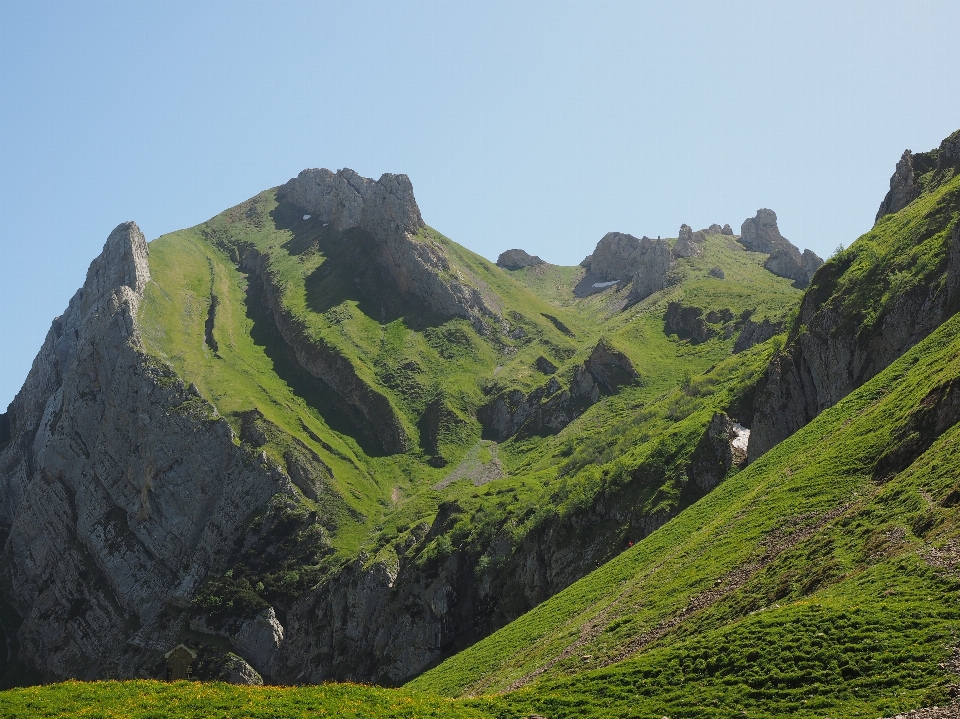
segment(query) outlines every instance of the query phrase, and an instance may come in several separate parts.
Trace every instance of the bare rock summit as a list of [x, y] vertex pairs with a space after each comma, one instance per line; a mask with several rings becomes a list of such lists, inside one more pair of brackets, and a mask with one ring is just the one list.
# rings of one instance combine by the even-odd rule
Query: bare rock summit
[[512, 270], [521, 269], [525, 267], [534, 266], [545, 263], [540, 257], [531, 255], [522, 249], [510, 249], [500, 254], [496, 262], [497, 265], [505, 269]]
[[809, 284], [815, 271], [823, 264], [823, 260], [810, 250], [805, 250], [802, 255], [800, 250], [781, 234], [778, 227], [776, 212], [762, 207], [757, 213], [755, 217], [746, 219], [742, 224], [739, 242], [750, 251], [766, 253], [770, 255], [764, 263], [764, 267], [774, 274], [794, 280], [795, 286], [802, 288]]
[[386, 173], [377, 181], [362, 177], [352, 170], [345, 168], [334, 173], [326, 169], [307, 169], [281, 187], [277, 196], [342, 232], [358, 228], [373, 237], [379, 250], [375, 259], [401, 291], [416, 295], [438, 314], [445, 317], [463, 317], [472, 321], [478, 330], [485, 330], [483, 318], [499, 318], [500, 308], [485, 283], [468, 270], [452, 263], [443, 245], [432, 237], [423, 222], [408, 175]]

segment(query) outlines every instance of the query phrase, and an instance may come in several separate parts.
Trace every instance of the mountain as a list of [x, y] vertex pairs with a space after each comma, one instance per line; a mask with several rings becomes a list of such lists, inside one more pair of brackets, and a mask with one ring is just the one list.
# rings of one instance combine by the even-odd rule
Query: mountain
[[[656, 264], [635, 261], [636, 276], [583, 291], [585, 270], [538, 263], [508, 272], [475, 255], [423, 224], [408, 178], [398, 174], [370, 181], [350, 171], [310, 170], [197, 226], [147, 243], [133, 222], [116, 228], [64, 315], [55, 321], [23, 389], [4, 415], [0, 460], [4, 546], [0, 561], [11, 682], [18, 671], [44, 678], [158, 675], [162, 654], [183, 640], [200, 649], [202, 676], [312, 682], [337, 677], [398, 684], [512, 619], [590, 571], [709, 491], [736, 463], [730, 445], [734, 421], [722, 414], [765, 363], [769, 349], [747, 349], [734, 364], [722, 365], [736, 341], [747, 348], [759, 320], [779, 327], [797, 299], [798, 291], [760, 266], [766, 255], [746, 251], [731, 235], [698, 233], [698, 253], [673, 258], [668, 242]], [[660, 289], [641, 298], [637, 286], [652, 279]], [[681, 383], [685, 394], [665, 399]]]
[[[491, 264], [424, 224], [407, 177], [310, 170], [193, 228], [147, 242], [132, 222], [116, 228], [64, 315], [55, 321], [23, 388], [0, 421], [0, 621], [8, 648], [2, 670], [5, 685], [67, 678], [160, 677], [164, 653], [182, 641], [198, 652], [197, 676], [254, 684], [357, 680], [457, 695], [509, 693], [457, 705], [500, 716], [653, 715], [687, 716], [843, 711], [868, 717], [945, 697], [956, 596], [952, 548], [955, 303], [958, 214], [954, 136], [932, 153], [911, 154], [910, 200], [825, 264], [783, 239], [768, 208], [743, 223], [740, 236], [720, 225], [656, 240], [611, 231], [578, 267], [558, 267], [515, 248]], [[832, 390], [819, 396], [804, 384], [810, 376]], [[903, 332], [903, 317], [925, 312]]]
[[[798, 429], [647, 538], [517, 620], [410, 683], [412, 688], [468, 696], [507, 692], [483, 701], [498, 716], [815, 716], [878, 717], [925, 705], [946, 705], [957, 692], [960, 572], [958, 498], [960, 415], [960, 317], [957, 313], [957, 280], [960, 257], [960, 180], [955, 133], [925, 159], [927, 171], [914, 180], [922, 190], [816, 272], [785, 337], [756, 386], [750, 453], [770, 420], [791, 420]], [[833, 395], [799, 391], [783, 403], [790, 372], [812, 382], [830, 375]], [[928, 714], [954, 717], [956, 705]], [[821, 403], [811, 419], [807, 400]]]

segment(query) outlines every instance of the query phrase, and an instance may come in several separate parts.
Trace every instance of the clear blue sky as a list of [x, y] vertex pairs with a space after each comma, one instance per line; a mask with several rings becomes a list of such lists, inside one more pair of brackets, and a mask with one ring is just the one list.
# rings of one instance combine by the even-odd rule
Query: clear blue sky
[[959, 2], [548, 2], [189, 2], [0, 2], [0, 410], [17, 392], [53, 318], [61, 313], [114, 225], [135, 219], [149, 238], [202, 221], [308, 167], [350, 167], [369, 177], [391, 172], [409, 174], [426, 222], [492, 260], [503, 250], [518, 246], [560, 265], [578, 263], [607, 230], [675, 237], [680, 224], [740, 223], [762, 206], [776, 210], [784, 236], [825, 256], [868, 229], [902, 150], [928, 150], [960, 125]]

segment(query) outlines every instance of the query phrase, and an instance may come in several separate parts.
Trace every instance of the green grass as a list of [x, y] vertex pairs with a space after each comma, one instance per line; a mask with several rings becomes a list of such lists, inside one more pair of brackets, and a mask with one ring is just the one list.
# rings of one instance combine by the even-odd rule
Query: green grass
[[134, 681], [70, 682], [0, 692], [0, 714], [9, 719], [51, 719], [63, 717], [82, 717], [89, 719], [302, 719], [317, 717], [334, 717], [346, 719], [419, 719], [423, 717], [479, 718], [489, 716], [486, 712], [450, 700], [408, 690], [390, 690], [352, 684], [331, 684], [290, 688], [237, 686], [228, 684], [179, 681], [172, 683], [138, 680]]
[[[369, 238], [357, 231], [335, 233], [315, 219], [304, 221], [269, 190], [199, 226], [161, 237], [150, 244], [151, 275], [140, 316], [147, 351], [197, 387], [202, 397], [241, 434], [244, 418], [256, 410], [271, 429], [263, 451], [282, 468], [288, 451], [305, 448], [328, 466], [333, 476], [319, 500], [300, 497], [304, 515], [319, 513], [335, 554], [298, 574], [316, 579], [363, 549], [373, 561], [422, 561], [439, 558], [463, 541], [488, 542], [509, 522], [516, 525], [511, 542], [585, 508], [595, 494], [643, 463], [642, 447], [677, 420], [689, 419], [684, 430], [667, 436], [681, 442], [671, 461], [677, 466], [710, 417], [736, 390], [716, 394], [719, 375], [727, 385], [754, 381], [770, 352], [742, 358], [746, 371], [716, 370], [728, 356], [733, 339], [723, 335], [697, 346], [664, 335], [663, 315], [668, 301], [782, 316], [798, 299], [800, 293], [759, 266], [763, 258], [720, 236], [709, 238], [705, 257], [678, 263], [680, 284], [622, 312], [616, 292], [579, 300], [571, 292], [582, 270], [549, 266], [508, 273], [428, 227], [420, 240], [440, 243], [453, 263], [496, 298], [511, 332], [481, 338], [465, 320], [437, 318], [415, 298], [386, 287], [370, 260]], [[433, 489], [475, 448], [480, 435], [476, 409], [499, 391], [533, 389], [547, 380], [533, 365], [541, 354], [559, 366], [557, 374], [564, 385], [602, 336], [628, 354], [642, 376], [641, 383], [595, 405], [559, 435], [510, 440], [497, 449], [508, 477], [479, 490], [467, 482], [450, 482], [441, 490]], [[300, 368], [263, 303], [263, 289], [249, 267], [254, 252], [264, 257], [265, 274], [285, 312], [308, 338], [347, 358], [361, 382], [384, 398], [413, 444], [407, 452], [387, 455], [371, 446], [358, 425], [346, 418], [337, 394]], [[251, 567], [236, 565], [233, 578], [212, 578], [203, 605], [232, 606], [231, 587], [257, 605], [251, 587], [276, 585], [275, 578]], [[458, 502], [486, 518], [470, 531], [458, 530], [430, 548], [421, 541], [443, 502]], [[645, 482], [633, 495], [644, 494], [647, 509], [676, 511], [684, 502], [675, 486], [655, 497], [657, 487]], [[608, 527], [604, 559], [627, 540]], [[679, 394], [677, 384], [713, 369], [713, 373]], [[709, 267], [723, 265], [729, 280], [710, 278]], [[431, 455], [443, 456], [447, 467], [430, 466]], [[478, 460], [487, 462], [492, 450], [483, 444]], [[312, 545], [303, 545], [294, 554], [309, 556]], [[286, 564], [276, 576], [300, 569]], [[605, 467], [620, 456], [618, 467]]]
[[[525, 678], [533, 682], [528, 689], [484, 701], [517, 712], [534, 711], [550, 716], [732, 716], [745, 709], [749, 716], [876, 716], [946, 699], [945, 686], [956, 678], [940, 667], [960, 629], [957, 580], [935, 570], [920, 558], [930, 548], [960, 535], [955, 508], [943, 504], [960, 474], [959, 427], [945, 434], [907, 470], [880, 487], [871, 479], [874, 464], [891, 442], [893, 430], [903, 425], [932, 389], [960, 376], [960, 315], [881, 374], [739, 474], [732, 477], [653, 535], [511, 624], [412, 682], [409, 686], [452, 695], [500, 692]], [[732, 589], [686, 617], [684, 610], [694, 599], [726, 585]], [[796, 534], [799, 540], [764, 561], [767, 546]], [[633, 652], [627, 649], [643, 632], [655, 632], [654, 641]], [[824, 651], [814, 651], [817, 625], [824, 634]], [[754, 566], [744, 577], [737, 569]]]

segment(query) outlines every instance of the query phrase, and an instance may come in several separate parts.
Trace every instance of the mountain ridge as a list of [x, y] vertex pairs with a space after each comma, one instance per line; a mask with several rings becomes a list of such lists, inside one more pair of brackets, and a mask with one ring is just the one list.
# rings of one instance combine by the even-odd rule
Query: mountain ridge
[[[602, 715], [594, 691], [564, 683], [590, 669], [584, 688], [671, 676], [656, 657], [672, 655], [691, 676], [713, 676], [696, 667], [719, 661], [696, 641], [721, 634], [751, 652], [737, 625], [787, 593], [791, 615], [774, 612], [765, 633], [809, 625], [797, 607], [818, 592], [834, 593], [822, 613], [857, 596], [847, 575], [865, 577], [862, 559], [882, 545], [871, 511], [906, 549], [890, 549], [866, 581], [880, 587], [904, 563], [902, 612], [914, 607], [914, 593], [932, 592], [938, 614], [905, 634], [925, 649], [907, 662], [923, 679], [909, 685], [909, 701], [945, 689], [929, 657], [941, 657], [937, 634], [955, 621], [949, 612], [952, 521], [948, 468], [930, 485], [913, 465], [951, 467], [943, 448], [953, 440], [952, 365], [959, 252], [956, 176], [948, 152], [927, 162], [918, 154], [912, 186], [922, 190], [872, 231], [811, 273], [812, 260], [780, 236], [774, 213], [761, 209], [740, 238], [718, 225], [696, 232], [682, 225], [678, 239], [602, 238], [591, 258], [622, 245], [611, 281], [592, 265], [568, 269], [519, 255], [500, 268], [426, 226], [405, 175], [384, 175], [379, 181], [348, 171], [310, 170], [215, 217], [146, 245], [135, 225], [121, 225], [92, 265], [86, 284], [54, 324], [21, 394], [0, 421], [0, 626], [13, 648], [2, 665], [5, 683], [93, 676], [156, 676], [163, 652], [178, 641], [198, 648], [201, 677], [304, 683], [344, 678], [399, 685], [433, 666], [412, 685], [452, 693], [510, 689], [511, 695], [476, 699], [476, 709], [509, 716], [547, 710], [551, 717], [578, 711], [564, 696]], [[788, 367], [818, 331], [824, 343], [839, 347], [835, 329], [853, 321], [890, 350], [871, 351], [878, 368], [811, 412], [791, 397], [779, 405], [777, 367]], [[686, 556], [670, 596], [641, 588], [651, 603], [604, 615], [616, 595], [605, 579], [627, 566], [661, 574]], [[545, 639], [532, 642], [510, 669], [490, 673], [475, 663], [492, 645], [499, 663], [518, 656], [503, 640], [534, 625]], [[598, 603], [576, 623], [586, 634], [557, 634], [540, 618], [569, 610], [569, 598]], [[789, 684], [776, 696], [758, 684], [752, 706], [800, 706]], [[927, 307], [909, 338], [880, 329]], [[900, 495], [928, 503], [903, 522], [890, 509]], [[939, 569], [913, 560], [918, 547], [946, 558]], [[814, 583], [799, 582], [797, 568], [817, 557]], [[827, 452], [826, 477], [811, 473], [811, 458]], [[896, 674], [885, 658], [862, 677]], [[838, 522], [868, 527], [849, 538]], [[58, 558], [39, 580], [32, 568]]]

